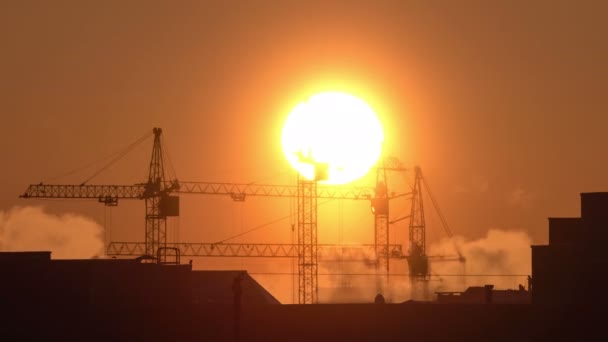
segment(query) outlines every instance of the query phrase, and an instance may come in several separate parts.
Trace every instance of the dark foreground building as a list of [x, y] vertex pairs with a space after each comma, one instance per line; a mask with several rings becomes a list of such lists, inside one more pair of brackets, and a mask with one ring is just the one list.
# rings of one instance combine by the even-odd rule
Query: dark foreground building
[[[192, 271], [191, 265], [166, 265], [146, 262], [142, 259], [126, 260], [50, 260], [50, 252], [0, 253], [0, 341], [9, 341], [317, 341], [608, 341], [608, 330], [605, 325], [607, 254], [602, 253], [608, 241], [608, 193], [582, 194], [582, 218], [549, 219], [549, 246], [532, 246], [532, 304], [498, 304], [516, 302], [528, 292], [501, 292], [502, 300], [487, 288], [473, 288], [458, 295], [475, 299], [468, 303], [408, 302], [400, 304], [351, 304], [281, 305], [251, 277], [242, 271]], [[454, 300], [454, 294], [449, 294], [443, 299]], [[240, 301], [234, 302], [238, 292]]]
[[573, 218], [549, 218], [549, 244], [542, 246], [532, 246], [532, 299], [534, 304], [547, 305], [564, 305], [577, 304], [605, 306], [608, 302], [608, 291], [606, 291], [608, 266], [608, 192], [581, 193], [581, 217]]
[[1, 312], [0, 335], [15, 340], [72, 340], [77, 341], [102, 340], [106, 341], [129, 340], [165, 341], [188, 340], [205, 335], [230, 336], [225, 331], [232, 331], [236, 281], [240, 292], [239, 310], [250, 309], [261, 306], [271, 306], [281, 304], [244, 271], [192, 271], [192, 265], [171, 265], [150, 263], [148, 258], [123, 259], [51, 260], [49, 252], [1, 252], [0, 257], [0, 308]]

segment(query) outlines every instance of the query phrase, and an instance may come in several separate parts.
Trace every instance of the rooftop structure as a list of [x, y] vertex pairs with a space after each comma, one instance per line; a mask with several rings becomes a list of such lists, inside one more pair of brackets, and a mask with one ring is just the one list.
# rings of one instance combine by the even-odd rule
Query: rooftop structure
[[437, 296], [437, 303], [444, 304], [530, 304], [531, 298], [529, 291], [522, 287], [517, 290], [511, 289], [498, 290], [493, 288], [493, 285], [486, 285], [484, 286], [473, 286], [468, 288], [463, 292], [436, 292]]

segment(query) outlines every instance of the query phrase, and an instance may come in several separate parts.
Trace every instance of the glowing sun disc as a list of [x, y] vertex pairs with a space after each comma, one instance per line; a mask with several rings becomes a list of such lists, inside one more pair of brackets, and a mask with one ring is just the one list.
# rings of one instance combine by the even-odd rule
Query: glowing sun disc
[[315, 179], [315, 175], [322, 169], [325, 176], [320, 179], [322, 183], [333, 184], [344, 184], [355, 180], [367, 174], [369, 170], [377, 161], [381, 155], [382, 143], [384, 139], [382, 127], [373, 109], [362, 100], [349, 94], [338, 92], [324, 92], [313, 96], [296, 106], [289, 115], [283, 127], [282, 136], [282, 145], [284, 153], [289, 163], [304, 177], [310, 180]]

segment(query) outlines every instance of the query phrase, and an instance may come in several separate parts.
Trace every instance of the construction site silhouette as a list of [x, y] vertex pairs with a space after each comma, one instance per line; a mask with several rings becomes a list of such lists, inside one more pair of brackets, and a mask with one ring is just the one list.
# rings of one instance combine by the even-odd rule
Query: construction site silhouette
[[494, 290], [491, 285], [470, 289], [455, 297], [451, 294], [439, 293], [437, 300], [428, 302], [412, 301], [380, 305], [384, 300], [380, 295], [363, 304], [281, 305], [275, 298], [244, 271], [194, 271], [191, 264], [160, 263], [154, 258], [118, 259], [51, 260], [51, 252], [0, 252], [0, 267], [3, 277], [0, 288], [3, 317], [3, 337], [8, 340], [106, 341], [110, 340], [151, 341], [266, 341], [388, 341], [397, 340], [420, 341], [502, 341], [605, 340], [606, 333], [599, 321], [607, 300], [603, 290], [604, 272], [608, 265], [608, 261], [602, 248], [606, 241], [608, 221], [608, 193], [581, 193], [581, 218], [549, 218], [549, 245], [532, 247], [532, 274], [529, 280], [531, 303], [508, 301], [518, 292], [529, 292], [521, 288], [510, 293]]

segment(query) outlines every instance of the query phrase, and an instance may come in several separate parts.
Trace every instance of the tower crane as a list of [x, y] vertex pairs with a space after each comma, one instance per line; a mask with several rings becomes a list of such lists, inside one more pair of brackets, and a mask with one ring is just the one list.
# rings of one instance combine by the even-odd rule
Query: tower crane
[[[428, 289], [428, 281], [430, 277], [429, 261], [457, 261], [464, 264], [465, 260], [458, 246], [454, 241], [452, 233], [443, 214], [440, 209], [427, 181], [423, 176], [422, 171], [419, 167], [414, 167], [414, 179], [412, 187], [411, 209], [410, 209], [408, 234], [409, 236], [409, 243], [407, 257], [412, 294], [421, 284], [426, 297]], [[440, 219], [443, 229], [454, 244], [457, 256], [428, 256], [426, 252], [426, 224], [424, 207], [423, 202], [423, 187]]]
[[[424, 237], [425, 231], [420, 182], [416, 182], [411, 192], [396, 194], [387, 192], [386, 171], [406, 171], [402, 166], [384, 165], [378, 168], [376, 187], [337, 187], [317, 186], [317, 180], [298, 179], [298, 185], [243, 184], [208, 182], [181, 182], [176, 179], [166, 179], [161, 141], [162, 129], [153, 128], [154, 140], [147, 182], [130, 185], [99, 185], [31, 184], [20, 198], [95, 199], [108, 206], [117, 206], [118, 200], [131, 199], [144, 200], [146, 205], [145, 226], [145, 242], [111, 242], [107, 247], [107, 255], [157, 255], [157, 251], [166, 251], [168, 247], [179, 250], [181, 255], [200, 256], [297, 257], [299, 268], [299, 304], [316, 303], [318, 296], [317, 267], [319, 255], [323, 256], [330, 255], [329, 251], [345, 253], [350, 257], [361, 257], [361, 251], [373, 250], [379, 267], [388, 273], [389, 259], [394, 258], [400, 259], [407, 258], [411, 274], [418, 276], [428, 276], [427, 259], [424, 248]], [[239, 244], [167, 243], [167, 217], [179, 216], [179, 194], [228, 195], [235, 201], [244, 201], [248, 196], [267, 197], [285, 197], [298, 199], [298, 244]], [[316, 236], [317, 228], [317, 199], [370, 200], [374, 217], [375, 240], [373, 245], [348, 246], [318, 244]], [[388, 235], [388, 218], [389, 200], [401, 196], [412, 196], [412, 209], [410, 217], [410, 241], [409, 256], [405, 256], [400, 245], [390, 245]], [[159, 262], [168, 255], [158, 253]], [[422, 179], [418, 167], [416, 180]]]
[[[318, 246], [316, 235], [317, 227], [317, 198], [336, 199], [369, 200], [373, 198], [374, 188], [356, 187], [350, 188], [317, 186], [316, 180], [311, 181], [300, 179], [297, 186], [195, 182], [180, 182], [176, 179], [166, 179], [165, 175], [163, 153], [161, 142], [162, 128], [153, 128], [154, 139], [147, 182], [130, 185], [95, 185], [81, 184], [77, 185], [39, 184], [31, 184], [20, 198], [95, 199], [108, 206], [117, 206], [118, 200], [131, 199], [144, 200], [146, 205], [145, 226], [145, 242], [142, 250], [130, 248], [126, 250], [139, 252], [143, 250], [144, 254], [153, 255], [167, 247], [167, 217], [179, 216], [179, 194], [230, 195], [235, 201], [243, 201], [248, 196], [285, 197], [298, 197], [298, 242], [296, 251], [299, 265], [300, 303], [315, 303], [318, 289], [317, 282]], [[390, 247], [387, 242], [381, 245], [376, 243], [374, 247], [378, 258], [387, 259], [389, 248], [396, 253], [400, 249], [394, 246]], [[116, 245], [110, 244], [111, 253]], [[159, 258], [168, 256], [159, 254]]]

